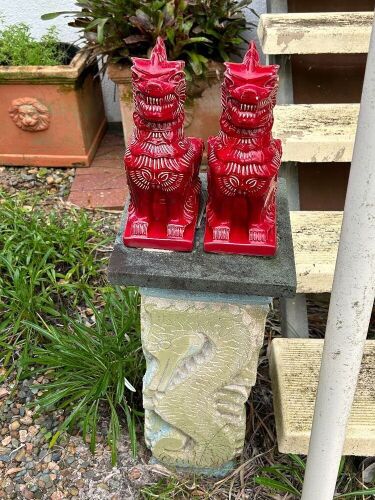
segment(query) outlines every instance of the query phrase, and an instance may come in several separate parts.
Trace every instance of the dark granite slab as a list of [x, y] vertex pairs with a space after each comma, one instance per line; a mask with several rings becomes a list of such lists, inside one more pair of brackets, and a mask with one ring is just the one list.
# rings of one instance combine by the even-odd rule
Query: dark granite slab
[[280, 178], [278, 193], [278, 249], [275, 257], [265, 257], [207, 253], [203, 251], [203, 241], [205, 217], [203, 216], [196, 234], [195, 248], [191, 253], [136, 249], [127, 247], [122, 243], [122, 237], [126, 215], [125, 209], [110, 261], [108, 273], [108, 279], [112, 284], [125, 285], [132, 285], [153, 288], [185, 290], [194, 292], [221, 293], [240, 295], [255, 295], [275, 297], [291, 297], [295, 295], [296, 287], [296, 275], [290, 221], [285, 181]]

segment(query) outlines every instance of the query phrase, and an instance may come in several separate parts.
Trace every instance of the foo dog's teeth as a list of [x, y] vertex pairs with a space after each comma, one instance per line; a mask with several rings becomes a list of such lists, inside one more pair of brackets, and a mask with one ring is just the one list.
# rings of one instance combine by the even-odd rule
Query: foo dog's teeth
[[257, 104], [252, 104], [240, 103], [240, 107], [241, 111], [255, 111], [257, 108]]

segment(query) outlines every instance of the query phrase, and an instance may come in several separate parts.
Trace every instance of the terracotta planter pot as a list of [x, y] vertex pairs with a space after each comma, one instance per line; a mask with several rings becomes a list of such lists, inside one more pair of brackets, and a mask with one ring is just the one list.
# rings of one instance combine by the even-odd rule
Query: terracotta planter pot
[[0, 137], [0, 164], [16, 166], [89, 166], [106, 127], [106, 122], [101, 87], [99, 78], [94, 78], [96, 71], [95, 66], [87, 66], [87, 55], [78, 52], [69, 65], [53, 66], [0, 66]]
[[[206, 141], [208, 137], [217, 133], [219, 129], [219, 120], [221, 112], [221, 103], [220, 101], [221, 91], [220, 87], [224, 68], [222, 64], [211, 62], [209, 70], [207, 80], [203, 83], [198, 84], [194, 89], [193, 97], [187, 99], [185, 107], [185, 135], [199, 137]], [[108, 70], [108, 75], [118, 86], [122, 119], [125, 141], [128, 145], [132, 133], [133, 125], [133, 102], [130, 65], [110, 64]]]

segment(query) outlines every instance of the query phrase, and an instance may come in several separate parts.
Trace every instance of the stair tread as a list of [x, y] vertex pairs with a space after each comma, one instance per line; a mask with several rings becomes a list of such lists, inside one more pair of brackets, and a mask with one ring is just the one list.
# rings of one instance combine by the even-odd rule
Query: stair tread
[[[312, 423], [323, 345], [323, 340], [311, 339], [273, 339], [271, 347], [270, 365], [279, 452], [286, 453], [307, 454]], [[344, 451], [344, 455], [370, 456], [375, 454], [375, 341], [370, 340], [366, 342], [357, 389], [347, 429]]]
[[274, 137], [281, 138], [283, 146], [283, 161], [312, 162], [350, 162], [352, 157], [355, 136], [359, 109], [359, 104], [291, 104], [276, 106], [274, 112], [275, 121], [273, 132]]
[[264, 53], [273, 55], [284, 54], [362, 53], [368, 52], [369, 43], [374, 12], [332, 12], [330, 13], [311, 13], [261, 14], [258, 28], [258, 36]]
[[331, 291], [340, 235], [343, 212], [335, 211], [290, 211], [294, 251], [296, 267], [297, 283], [297, 293], [322, 293]]

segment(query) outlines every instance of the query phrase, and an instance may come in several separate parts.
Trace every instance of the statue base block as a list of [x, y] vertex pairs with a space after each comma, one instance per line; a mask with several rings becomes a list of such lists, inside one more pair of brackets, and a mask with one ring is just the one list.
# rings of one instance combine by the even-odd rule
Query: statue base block
[[272, 237], [268, 236], [268, 240], [273, 240], [275, 243], [259, 242], [253, 242], [251, 243], [247, 242], [247, 236], [244, 231], [239, 228], [234, 227], [231, 231], [230, 241], [213, 239], [212, 229], [207, 225], [204, 238], [204, 250], [207, 252], [221, 253], [245, 255], [264, 256], [271, 256], [275, 255], [277, 249], [274, 236]]
[[149, 228], [147, 236], [137, 235], [131, 234], [131, 222], [128, 220], [126, 224], [123, 239], [124, 244], [129, 247], [177, 251], [184, 252], [188, 252], [192, 251], [194, 244], [196, 221], [185, 228], [183, 233], [183, 237], [177, 237], [173, 238], [167, 235], [167, 231], [165, 225], [154, 222], [150, 228]]

